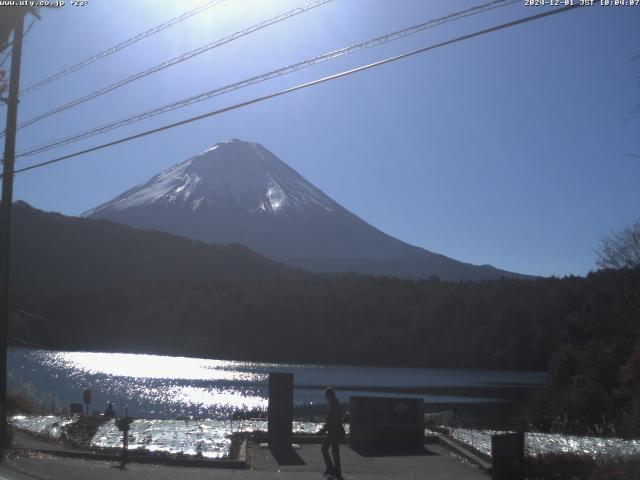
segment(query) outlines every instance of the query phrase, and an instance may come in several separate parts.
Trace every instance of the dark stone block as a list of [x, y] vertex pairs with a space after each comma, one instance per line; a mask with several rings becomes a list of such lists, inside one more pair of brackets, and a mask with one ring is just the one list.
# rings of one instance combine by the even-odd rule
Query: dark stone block
[[416, 451], [423, 449], [424, 437], [424, 403], [422, 399], [412, 398], [377, 397], [358, 397], [351, 397], [350, 406], [350, 443], [353, 449], [364, 451]]
[[271, 447], [280, 447], [284, 445], [290, 446], [292, 442], [293, 400], [293, 374], [289, 373], [269, 373], [269, 380], [268, 424], [268, 442]]
[[525, 477], [523, 475], [524, 453], [524, 433], [495, 434], [491, 437], [492, 453], [492, 478], [495, 480], [521, 480]]

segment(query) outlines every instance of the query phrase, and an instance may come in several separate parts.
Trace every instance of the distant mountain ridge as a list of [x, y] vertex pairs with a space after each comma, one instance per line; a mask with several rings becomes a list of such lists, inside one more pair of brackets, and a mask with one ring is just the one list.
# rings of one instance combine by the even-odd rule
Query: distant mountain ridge
[[122, 287], [159, 282], [178, 282], [191, 283], [216, 280], [235, 282], [260, 281], [294, 277], [298, 274], [291, 269], [253, 252], [240, 244], [211, 245], [159, 231], [145, 231], [107, 221], [65, 216], [36, 209], [23, 202], [16, 202], [13, 209], [11, 262], [12, 286], [14, 290], [46, 291], [64, 289], [90, 289], [110, 287]]
[[403, 242], [378, 230], [338, 204], [260, 144], [234, 139], [215, 145], [203, 152], [156, 175], [146, 182], [83, 214], [86, 218], [101, 218], [143, 229], [157, 229], [209, 243], [240, 243], [265, 256], [292, 266], [315, 272], [352, 272], [413, 278], [426, 278], [437, 276], [444, 280], [478, 280], [525, 276], [484, 265], [479, 266], [461, 262]]

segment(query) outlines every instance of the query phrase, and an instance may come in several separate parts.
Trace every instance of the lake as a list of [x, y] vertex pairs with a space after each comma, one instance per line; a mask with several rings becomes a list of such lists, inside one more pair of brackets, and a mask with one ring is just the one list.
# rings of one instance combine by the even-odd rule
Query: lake
[[129, 415], [151, 419], [192, 418], [226, 419], [239, 410], [266, 410], [269, 372], [289, 372], [294, 374], [294, 405], [299, 410], [324, 404], [323, 388], [331, 384], [344, 404], [353, 395], [409, 396], [423, 398], [426, 403], [472, 403], [501, 401], [495, 398], [420, 392], [428, 389], [442, 390], [462, 388], [516, 386], [526, 387], [545, 383], [548, 374], [541, 372], [382, 367], [343, 365], [322, 365], [249, 362], [138, 354], [87, 352], [69, 352], [11, 347], [8, 353], [10, 387], [30, 394], [42, 404], [55, 410], [67, 411], [71, 402], [82, 403], [82, 389], [92, 388], [91, 410], [103, 411], [108, 401], [113, 401], [118, 416], [126, 409]]

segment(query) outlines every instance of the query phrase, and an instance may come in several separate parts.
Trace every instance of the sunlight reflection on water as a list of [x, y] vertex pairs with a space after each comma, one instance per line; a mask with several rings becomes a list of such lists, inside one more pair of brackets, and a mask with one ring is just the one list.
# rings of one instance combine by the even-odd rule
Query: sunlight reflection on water
[[[228, 421], [207, 419], [204, 420], [136, 420], [131, 424], [128, 449], [133, 450], [142, 450], [172, 454], [200, 455], [205, 458], [221, 458], [228, 455], [231, 444], [231, 435], [235, 432], [267, 431], [267, 420]], [[105, 449], [122, 448], [122, 434], [116, 426], [114, 421], [110, 421], [101, 426], [92, 441], [92, 446]], [[323, 424], [306, 422], [293, 422], [293, 433], [316, 433]]]
[[[164, 418], [204, 418], [227, 419], [235, 413], [250, 411], [253, 415], [267, 408], [268, 372], [289, 372], [294, 374], [294, 406], [297, 412], [307, 415], [311, 406], [324, 405], [323, 389], [327, 385], [334, 385], [342, 403], [348, 403], [350, 395], [395, 396], [407, 396], [402, 390], [407, 387], [457, 386], [516, 384], [526, 385], [543, 383], [546, 377], [545, 372], [518, 372], [413, 368], [371, 367], [347, 365], [319, 365], [262, 363], [137, 354], [82, 352], [62, 352], [11, 347], [9, 351], [10, 384], [12, 388], [25, 391], [51, 411], [68, 411], [70, 403], [82, 403], [82, 389], [90, 387], [92, 391], [91, 411], [103, 411], [108, 401], [114, 402], [116, 413], [151, 419]], [[464, 396], [419, 393], [408, 395], [422, 397], [428, 403], [496, 402], [500, 400]]]
[[256, 396], [249, 396], [246, 392], [230, 390], [218, 391], [196, 387], [185, 386], [181, 387], [171, 387], [165, 393], [167, 400], [172, 399], [177, 402], [182, 403], [187, 403], [196, 405], [200, 405], [206, 408], [212, 408], [218, 405], [232, 405], [241, 408], [246, 408], [250, 410], [264, 410], [267, 406], [267, 399]]
[[58, 352], [42, 350], [25, 351], [24, 359], [30, 361], [28, 381], [44, 390], [55, 391], [58, 401], [69, 402], [81, 402], [80, 398], [64, 398], [68, 395], [90, 386], [93, 393], [93, 404], [104, 410], [107, 400], [116, 403], [116, 412], [121, 414], [125, 405], [130, 415], [152, 417], [162, 416], [226, 418], [237, 410], [266, 410], [266, 394], [264, 390], [268, 377], [265, 366], [243, 362], [137, 354], [82, 352]]
[[137, 354], [86, 352], [48, 352], [48, 362], [67, 368], [79, 370], [92, 374], [100, 374], [151, 379], [213, 380], [242, 381], [257, 381], [266, 379], [264, 374], [240, 370], [247, 367], [246, 363], [230, 361]]
[[[229, 420], [204, 419], [200, 420], [148, 419], [138, 419], [133, 421], [129, 435], [129, 449], [173, 454], [197, 455], [207, 458], [222, 458], [228, 456], [231, 443], [231, 435], [236, 432], [267, 431], [267, 420], [254, 419], [233, 421]], [[576, 453], [588, 455], [596, 459], [611, 457], [636, 456], [640, 455], [640, 440], [625, 440], [616, 438], [582, 437], [567, 435], [526, 432], [525, 437], [526, 455], [533, 456], [552, 453]], [[10, 421], [14, 426], [31, 432], [60, 439], [63, 427], [76, 421], [80, 417], [58, 416], [27, 416], [21, 415], [12, 417]], [[473, 447], [487, 455], [491, 456], [491, 435], [504, 432], [488, 430], [475, 430], [458, 428], [450, 432], [454, 438]], [[99, 427], [91, 442], [92, 446], [99, 449], [118, 449], [122, 447], [122, 432], [118, 430], [114, 420], [110, 420]], [[322, 423], [293, 421], [293, 433], [315, 434], [321, 427]], [[349, 432], [349, 425], [345, 423], [345, 430]]]
[[[138, 419], [131, 422], [128, 449], [133, 451], [137, 450], [170, 454], [198, 455], [204, 458], [223, 458], [228, 456], [231, 443], [231, 435], [236, 432], [267, 431], [267, 420], [253, 420], [255, 419], [238, 421], [207, 419], [198, 420]], [[61, 437], [62, 427], [78, 420], [79, 416], [31, 416], [19, 415], [11, 418], [10, 423], [21, 429], [40, 435], [49, 436], [57, 439]], [[122, 449], [122, 433], [117, 427], [114, 420], [110, 420], [99, 427], [91, 442], [91, 446], [98, 449]], [[322, 424], [310, 422], [301, 422], [295, 421], [292, 429], [296, 433], [315, 433], [321, 428]]]

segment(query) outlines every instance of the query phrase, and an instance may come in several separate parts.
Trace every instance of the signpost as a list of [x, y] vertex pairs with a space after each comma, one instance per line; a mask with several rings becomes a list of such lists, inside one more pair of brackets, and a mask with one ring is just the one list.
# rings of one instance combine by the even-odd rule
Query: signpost
[[92, 393], [90, 388], [86, 388], [83, 392], [83, 402], [86, 406], [86, 415], [88, 418], [89, 414], [89, 406], [91, 402], [91, 395]]
[[123, 445], [121, 461], [120, 469], [125, 469], [126, 467], [127, 456], [128, 446], [128, 434], [132, 421], [131, 417], [127, 416], [116, 420], [116, 424], [119, 430], [123, 432], [123, 436], [122, 445]]

